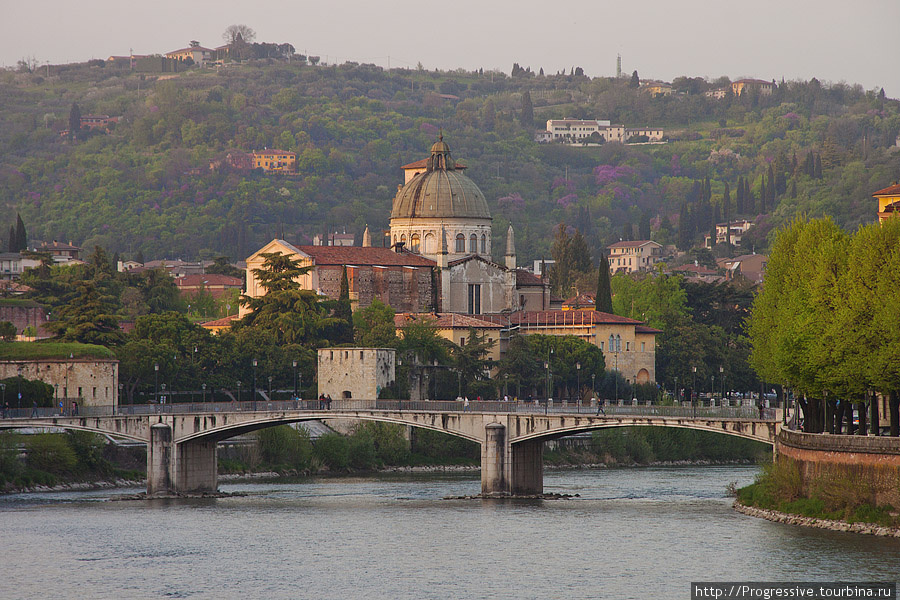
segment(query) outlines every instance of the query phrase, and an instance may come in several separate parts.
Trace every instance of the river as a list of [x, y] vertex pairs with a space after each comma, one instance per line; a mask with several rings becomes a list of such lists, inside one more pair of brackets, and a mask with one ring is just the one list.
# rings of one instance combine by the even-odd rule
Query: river
[[532, 501], [444, 500], [480, 491], [478, 474], [396, 474], [365, 477], [221, 484], [220, 491], [246, 495], [213, 499], [109, 501], [118, 495], [139, 490], [19, 494], [0, 497], [0, 599], [56, 599], [205, 598], [266, 599], [475, 599], [490, 598], [611, 599], [690, 598], [690, 581], [894, 581], [900, 564], [900, 540], [802, 528], [752, 518], [734, 512], [724, 489], [729, 482], [750, 483], [757, 470], [752, 466], [564, 470], [545, 472], [545, 491], [580, 495], [571, 499]]

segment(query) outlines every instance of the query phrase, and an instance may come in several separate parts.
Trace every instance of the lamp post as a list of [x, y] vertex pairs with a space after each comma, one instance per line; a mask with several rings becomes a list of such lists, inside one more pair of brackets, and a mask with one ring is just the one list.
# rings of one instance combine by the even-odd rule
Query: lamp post
[[4, 383], [0, 383], [0, 390], [2, 390], [2, 399], [0, 399], [0, 404], [2, 404], [2, 406], [0, 406], [0, 410], [2, 410], [4, 414], [4, 416], [8, 416], [5, 413], [6, 406], [5, 399], [5, 392], [6, 384]]
[[256, 408], [256, 401], [257, 379], [257, 370], [258, 362], [256, 358], [252, 359], [253, 375], [252, 401], [252, 408], [255, 412]]
[[268, 379], [268, 393], [269, 401], [273, 400], [272, 399], [272, 382], [273, 376], [269, 374]]
[[155, 362], [154, 366], [155, 380], [155, 392], [154, 399], [157, 404], [159, 404], [159, 384], [158, 380], [159, 364]]
[[696, 393], [695, 389], [696, 383], [696, 377], [697, 367], [693, 365], [692, 370], [692, 380], [691, 397], [691, 401], [692, 411], [693, 417], [696, 417], [696, 404], [695, 399]]
[[720, 365], [719, 369], [720, 377], [722, 388], [722, 398], [724, 401], [726, 393], [725, 382], [724, 367]]
[[119, 410], [120, 412], [121, 410], [122, 403], [122, 399], [124, 384], [120, 383], [119, 383], [117, 387], [118, 387], [118, 392], [117, 403]]
[[678, 385], [678, 377], [676, 376], [674, 377], [675, 385], [675, 400], [676, 406], [679, 405], [680, 399], [680, 397]]
[[53, 411], [50, 411], [52, 415], [54, 410], [55, 411], [59, 404], [59, 400], [58, 389], [59, 385], [58, 383], [54, 383], [54, 400]]
[[711, 407], [714, 401], [715, 400], [713, 400], [715, 387], [714, 384], [715, 375], [713, 373], [711, 376], [710, 398], [710, 405]]
[[294, 397], [296, 398], [298, 393], [297, 382], [297, 367], [298, 365], [297, 360], [293, 360], [292, 365], [294, 373]]
[[[595, 385], [596, 373], [592, 373], [591, 377], [592, 381], [592, 399], [597, 397], [596, 396]], [[599, 402], [599, 400], [596, 401]]]
[[577, 395], [576, 398], [576, 405], [579, 406], [581, 405], [581, 399], [580, 378], [581, 362], [576, 362], [577, 381], [576, 390]]
[[242, 383], [241, 381], [237, 381], [238, 393], [238, 399], [239, 409], [240, 411], [241, 393], [241, 387]]
[[161, 387], [162, 394], [161, 399], [161, 404], [165, 404], [167, 399], [166, 398], [166, 384], [162, 383], [160, 387]]
[[202, 403], [206, 404], [205, 403], [205, 393], [207, 386], [206, 382], [201, 385], [202, 391]]

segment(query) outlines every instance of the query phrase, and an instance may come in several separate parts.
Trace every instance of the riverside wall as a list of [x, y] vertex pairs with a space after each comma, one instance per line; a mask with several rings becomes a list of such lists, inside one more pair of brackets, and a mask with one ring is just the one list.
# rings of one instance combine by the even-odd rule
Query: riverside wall
[[776, 460], [790, 460], [798, 466], [804, 495], [823, 487], [827, 490], [840, 486], [852, 486], [858, 495], [874, 505], [890, 505], [900, 508], [900, 438], [867, 436], [812, 434], [782, 429], [776, 440]]

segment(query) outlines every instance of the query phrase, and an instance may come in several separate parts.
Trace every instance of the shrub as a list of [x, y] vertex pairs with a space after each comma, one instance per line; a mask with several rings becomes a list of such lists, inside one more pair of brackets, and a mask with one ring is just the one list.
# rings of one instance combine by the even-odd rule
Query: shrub
[[333, 470], [346, 470], [350, 465], [350, 445], [347, 437], [334, 433], [330, 433], [319, 437], [314, 446], [314, 454], [321, 460], [324, 465]]
[[260, 430], [257, 434], [258, 443], [262, 461], [269, 466], [277, 468], [292, 468], [300, 470], [309, 470], [313, 451], [308, 432], [304, 428], [296, 429], [288, 425], [283, 425]]
[[63, 475], [71, 475], [77, 464], [77, 455], [68, 442], [66, 434], [35, 434], [27, 437], [25, 444], [27, 452], [27, 463], [30, 468], [49, 473]]

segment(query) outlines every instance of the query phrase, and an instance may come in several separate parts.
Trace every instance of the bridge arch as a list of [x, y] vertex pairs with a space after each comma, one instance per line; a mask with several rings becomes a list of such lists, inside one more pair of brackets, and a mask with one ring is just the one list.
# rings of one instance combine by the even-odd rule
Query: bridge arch
[[20, 429], [60, 429], [70, 431], [83, 431], [116, 438], [120, 438], [148, 444], [149, 436], [144, 427], [140, 430], [133, 430], [127, 429], [123, 431], [119, 430], [114, 431], [97, 423], [96, 419], [86, 418], [76, 421], [66, 420], [65, 422], [49, 423], [45, 420], [41, 421], [19, 421], [0, 423], [0, 430], [9, 431]]
[[636, 419], [615, 419], [615, 420], [587, 423], [575, 423], [541, 431], [534, 431], [512, 437], [510, 441], [513, 444], [538, 441], [546, 441], [597, 430], [625, 427], [664, 427], [682, 429], [689, 429], [733, 436], [760, 442], [770, 445], [774, 445], [774, 430], [770, 430], [770, 424], [756, 421], [738, 422], [726, 422], [722, 421], [706, 422], [689, 420], [679, 421], [672, 420]]

